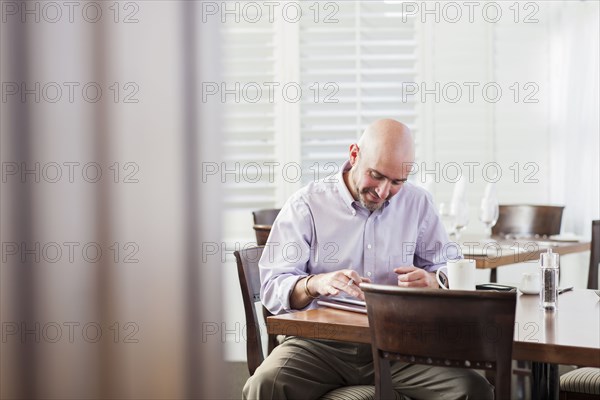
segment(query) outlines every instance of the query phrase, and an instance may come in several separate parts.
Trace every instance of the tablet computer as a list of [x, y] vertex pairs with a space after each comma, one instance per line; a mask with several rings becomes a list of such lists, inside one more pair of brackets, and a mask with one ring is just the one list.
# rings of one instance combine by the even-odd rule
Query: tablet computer
[[316, 302], [321, 306], [342, 310], [347, 311], [356, 312], [366, 314], [367, 312], [366, 304], [364, 301], [349, 299], [343, 299], [345, 300], [329, 298], [331, 299], [321, 299]]

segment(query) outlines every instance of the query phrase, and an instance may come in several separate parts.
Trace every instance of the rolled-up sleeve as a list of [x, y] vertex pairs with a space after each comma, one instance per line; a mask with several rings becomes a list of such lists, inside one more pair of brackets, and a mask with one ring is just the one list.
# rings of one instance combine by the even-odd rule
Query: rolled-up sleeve
[[273, 314], [279, 314], [291, 311], [289, 296], [297, 281], [308, 274], [307, 265], [310, 255], [310, 245], [313, 228], [312, 219], [309, 208], [301, 197], [295, 196], [284, 205], [273, 225], [259, 264], [261, 283], [261, 300], [265, 307]]

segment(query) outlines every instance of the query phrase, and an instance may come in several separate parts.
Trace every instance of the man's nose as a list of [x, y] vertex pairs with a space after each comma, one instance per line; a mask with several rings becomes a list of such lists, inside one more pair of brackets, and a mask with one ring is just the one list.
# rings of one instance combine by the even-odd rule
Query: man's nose
[[384, 200], [388, 198], [390, 191], [390, 187], [391, 183], [387, 180], [384, 180], [384, 181], [380, 183], [376, 189], [376, 193], [377, 193], [380, 199], [384, 199]]

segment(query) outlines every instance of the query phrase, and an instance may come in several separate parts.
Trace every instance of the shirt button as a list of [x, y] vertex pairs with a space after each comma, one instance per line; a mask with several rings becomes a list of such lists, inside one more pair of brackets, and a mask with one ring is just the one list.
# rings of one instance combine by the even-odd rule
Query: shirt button
[[367, 272], [367, 276], [369, 276], [369, 277], [373, 274], [370, 272], [371, 271]]
[[372, 247], [371, 243], [370, 245], [369, 243], [367, 246], [368, 249], [371, 249]]
[[356, 216], [356, 210], [353, 210], [352, 213], [353, 216]]

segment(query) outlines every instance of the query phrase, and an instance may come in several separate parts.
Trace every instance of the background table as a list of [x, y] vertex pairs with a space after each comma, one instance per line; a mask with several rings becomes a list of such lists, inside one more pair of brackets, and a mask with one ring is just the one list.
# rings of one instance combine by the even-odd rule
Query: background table
[[[463, 251], [464, 257], [468, 259], [475, 259], [477, 269], [491, 269], [490, 277], [490, 281], [494, 283], [497, 282], [497, 268], [502, 266], [536, 260], [539, 260], [540, 254], [546, 252], [549, 246], [554, 253], [562, 255], [573, 253], [582, 252], [590, 250], [591, 242], [587, 241], [570, 242], [562, 241], [553, 241], [548, 239], [538, 238], [533, 238], [507, 239], [495, 236], [490, 239], [484, 239], [474, 236], [470, 237], [466, 236], [461, 242], [462, 247], [476, 248], [479, 249], [486, 248], [490, 252], [486, 255], [471, 253]], [[523, 250], [518, 252], [516, 248]], [[514, 248], [507, 247], [512, 245]]]
[[[502, 266], [535, 260], [539, 260], [540, 254], [546, 252], [549, 246], [554, 253], [562, 255], [586, 251], [590, 250], [591, 241], [571, 242], [552, 241], [545, 239], [537, 238], [512, 240], [493, 237], [491, 241], [487, 244], [490, 251], [488, 255], [471, 254], [465, 253], [465, 258], [476, 260], [476, 267], [482, 269], [493, 269]], [[462, 246], [481, 247], [486, 245], [482, 238], [475, 237], [467, 237], [461, 241]], [[518, 252], [513, 249], [506, 248], [511, 245], [517, 246], [525, 251]], [[500, 252], [495, 251], [499, 246]]]

